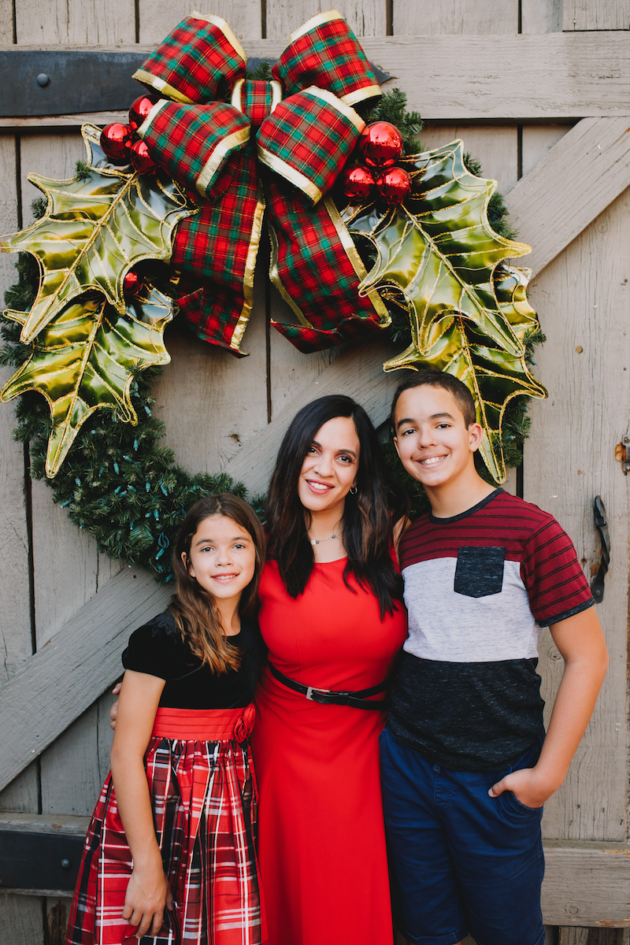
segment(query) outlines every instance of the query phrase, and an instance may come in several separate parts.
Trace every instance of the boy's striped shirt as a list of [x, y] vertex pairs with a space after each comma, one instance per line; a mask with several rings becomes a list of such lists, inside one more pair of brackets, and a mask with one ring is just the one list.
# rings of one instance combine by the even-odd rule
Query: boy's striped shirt
[[400, 549], [410, 627], [400, 672], [393, 694], [390, 727], [399, 738], [448, 767], [468, 770], [497, 769], [517, 758], [532, 745], [541, 731], [543, 702], [539, 694], [540, 681], [535, 671], [540, 628], [564, 620], [594, 604], [570, 538], [550, 514], [498, 489], [476, 506], [453, 518], [439, 520], [430, 514], [422, 516], [404, 535]]

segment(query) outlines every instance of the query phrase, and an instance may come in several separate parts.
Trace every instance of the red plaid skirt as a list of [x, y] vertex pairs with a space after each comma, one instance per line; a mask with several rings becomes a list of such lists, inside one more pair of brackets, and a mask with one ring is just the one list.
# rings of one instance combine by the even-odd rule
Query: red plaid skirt
[[[159, 708], [144, 762], [153, 806], [156, 835], [175, 903], [174, 911], [165, 910], [164, 925], [157, 936], [146, 935], [141, 942], [163, 945], [259, 945], [266, 937], [256, 853], [257, 789], [248, 738], [256, 715], [253, 704], [244, 709], [202, 711]], [[120, 817], [110, 773], [107, 777], [88, 830], [68, 927], [66, 945], [120, 945], [133, 937], [135, 929], [121, 917], [133, 863]]]

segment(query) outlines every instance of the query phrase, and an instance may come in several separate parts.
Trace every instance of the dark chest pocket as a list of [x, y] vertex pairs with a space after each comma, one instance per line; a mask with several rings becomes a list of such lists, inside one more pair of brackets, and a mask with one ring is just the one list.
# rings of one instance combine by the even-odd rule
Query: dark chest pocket
[[461, 546], [458, 551], [457, 563], [454, 580], [454, 592], [460, 594], [475, 598], [498, 594], [502, 591], [503, 581], [504, 564], [506, 549], [502, 547], [489, 547]]

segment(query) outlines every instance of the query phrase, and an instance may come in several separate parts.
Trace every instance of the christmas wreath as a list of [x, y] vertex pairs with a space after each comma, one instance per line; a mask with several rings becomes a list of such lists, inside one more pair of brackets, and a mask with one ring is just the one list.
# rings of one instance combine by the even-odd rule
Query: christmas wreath
[[[18, 252], [18, 283], [5, 294], [2, 362], [18, 368], [0, 394], [5, 401], [18, 396], [16, 438], [29, 444], [32, 476], [45, 479], [73, 522], [90, 533], [106, 555], [153, 569], [165, 581], [171, 577], [169, 546], [188, 507], [201, 496], [218, 491], [246, 492], [226, 476], [188, 475], [160, 443], [164, 427], [152, 414], [151, 386], [168, 356], [162, 334], [176, 311], [201, 338], [238, 355], [252, 305], [253, 272], [265, 214], [271, 243], [270, 277], [296, 315], [294, 324], [272, 323], [299, 350], [307, 352], [382, 334], [405, 348], [384, 370], [432, 365], [455, 374], [471, 388], [485, 433], [481, 454], [489, 480], [503, 481], [506, 464], [517, 465], [528, 426], [527, 400], [546, 393], [530, 372], [533, 348], [543, 338], [525, 292], [530, 273], [505, 262], [530, 250], [513, 239], [504, 202], [459, 141], [431, 151], [418, 151], [421, 116], [406, 111], [406, 96], [397, 89], [382, 95], [371, 66], [344, 20], [335, 11], [315, 17], [297, 31], [277, 64], [247, 75], [245, 53], [224, 20], [193, 14], [181, 23], [135, 75], [151, 90], [132, 103], [129, 124], [82, 128], [88, 155], [69, 182], [29, 177], [47, 195], [34, 202], [35, 223], [1, 242], [3, 252]], [[416, 484], [408, 480], [417, 513], [423, 500]], [[388, 447], [387, 461], [402, 479]]]

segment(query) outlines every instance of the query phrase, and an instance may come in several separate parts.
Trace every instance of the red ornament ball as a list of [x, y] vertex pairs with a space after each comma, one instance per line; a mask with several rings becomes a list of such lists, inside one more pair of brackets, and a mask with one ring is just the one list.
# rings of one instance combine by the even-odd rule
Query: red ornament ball
[[150, 174], [156, 170], [156, 164], [150, 155], [146, 143], [142, 140], [136, 140], [131, 147], [131, 161], [135, 170], [141, 174]]
[[116, 164], [129, 164], [130, 156], [129, 150], [131, 142], [131, 131], [129, 126], [118, 122], [114, 122], [104, 127], [101, 133], [100, 140], [101, 147], [109, 160]]
[[153, 106], [160, 100], [160, 96], [150, 93], [145, 93], [137, 98], [132, 104], [129, 110], [129, 126], [132, 132], [136, 132], [143, 123]]
[[343, 169], [341, 181], [342, 189], [345, 196], [352, 202], [362, 202], [369, 199], [373, 194], [375, 186], [375, 180], [369, 168], [359, 165], [351, 165]]
[[142, 281], [135, 270], [131, 269], [125, 275], [123, 281], [123, 293], [127, 296], [137, 296], [142, 286]]
[[366, 126], [361, 133], [358, 144], [358, 150], [367, 164], [374, 167], [390, 167], [402, 156], [403, 146], [403, 140], [400, 132], [393, 124], [383, 121], [377, 121]]
[[376, 181], [376, 186], [380, 195], [388, 204], [397, 205], [402, 203], [411, 192], [411, 179], [407, 171], [399, 167], [392, 167], [380, 174]]

